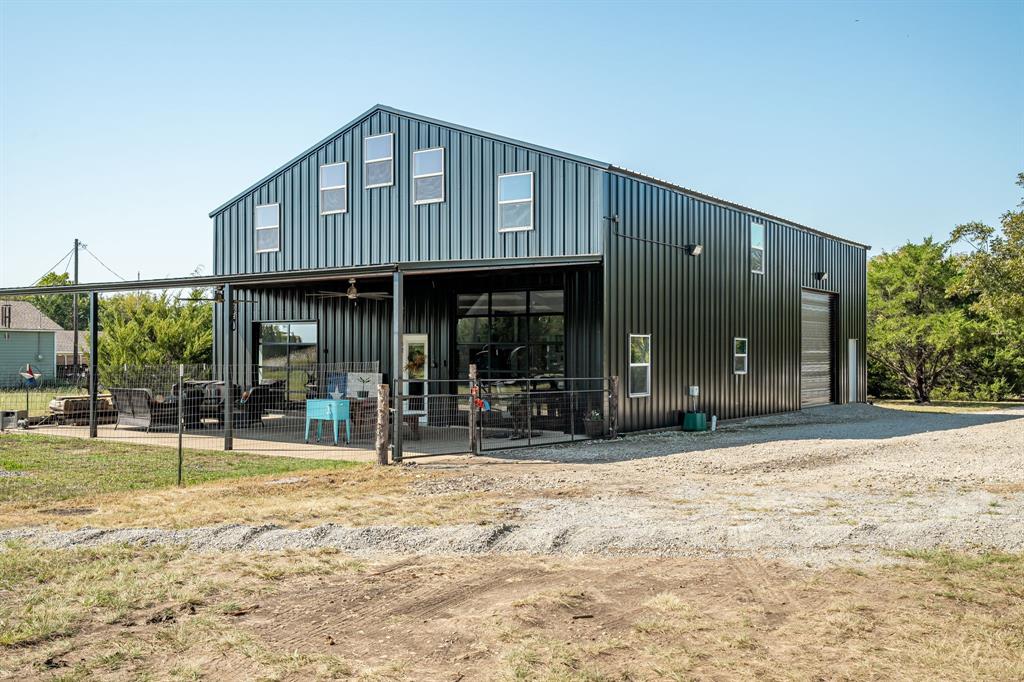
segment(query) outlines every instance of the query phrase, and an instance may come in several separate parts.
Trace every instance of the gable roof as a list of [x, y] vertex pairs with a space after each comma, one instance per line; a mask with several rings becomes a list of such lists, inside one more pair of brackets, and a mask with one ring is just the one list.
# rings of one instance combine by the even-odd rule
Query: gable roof
[[538, 152], [628, 176], [700, 199], [732, 208], [868, 250], [870, 246], [835, 235], [737, 203], [722, 199], [638, 172], [608, 163], [545, 147], [524, 141], [405, 111], [381, 104], [376, 104], [368, 110], [234, 196], [210, 212], [209, 217], [213, 217], [234, 203], [332, 140], [358, 125], [377, 112], [384, 112], [429, 124], [436, 125], [500, 142], [515, 145]]
[[63, 328], [48, 317], [27, 301], [18, 301], [0, 300], [0, 307], [11, 306], [11, 326], [0, 326], [0, 331], [57, 331]]
[[[69, 355], [73, 354], [74, 344], [73, 340], [75, 331], [63, 329], [55, 332], [55, 352], [58, 354], [64, 354]], [[78, 335], [79, 356], [88, 355], [88, 339], [89, 335], [88, 331], [79, 330]]]

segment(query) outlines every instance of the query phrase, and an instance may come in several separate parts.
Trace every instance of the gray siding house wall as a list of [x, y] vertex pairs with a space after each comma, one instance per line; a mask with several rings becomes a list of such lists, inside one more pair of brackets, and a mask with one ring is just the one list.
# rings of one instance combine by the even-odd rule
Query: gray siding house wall
[[[808, 290], [832, 294], [827, 364], [831, 388], [827, 401], [849, 402], [850, 369], [858, 382], [854, 399], [865, 400], [866, 246], [604, 163], [378, 105], [213, 211], [215, 275], [351, 268], [362, 290], [389, 291], [390, 281], [373, 267], [438, 264], [433, 274], [407, 274], [404, 331], [431, 336], [431, 379], [455, 379], [456, 298], [460, 292], [555, 288], [565, 291], [565, 377], [620, 376], [620, 423], [624, 431], [673, 426], [689, 403], [687, 387], [700, 386], [699, 410], [725, 418], [801, 409], [801, 374], [809, 352], [803, 347], [801, 299]], [[256, 362], [254, 330], [261, 321], [317, 321], [321, 362], [379, 360], [385, 376], [391, 377], [390, 302], [319, 297], [323, 288], [344, 289], [347, 274], [333, 283], [239, 290], [235, 334], [224, 335], [222, 313], [215, 314], [218, 359], [228, 337], [238, 362]], [[534, 173], [534, 230], [504, 233], [497, 231], [497, 175], [521, 170]], [[415, 206], [411, 194], [414, 150], [445, 147], [444, 202]], [[363, 138], [387, 132], [394, 133], [394, 186], [364, 189]], [[319, 166], [347, 161], [348, 213], [319, 215]], [[631, 398], [629, 334], [651, 334], [650, 395]], [[257, 254], [254, 233], [254, 207], [270, 203], [280, 204], [280, 250]], [[765, 273], [752, 273], [750, 223], [765, 226]], [[748, 339], [747, 373], [735, 373], [733, 339]], [[552, 258], [590, 256], [590, 263], [553, 267]], [[445, 266], [474, 264], [459, 274], [443, 273]], [[857, 340], [856, 357], [848, 357], [849, 339]], [[686, 247], [699, 243], [704, 251], [691, 256]]]

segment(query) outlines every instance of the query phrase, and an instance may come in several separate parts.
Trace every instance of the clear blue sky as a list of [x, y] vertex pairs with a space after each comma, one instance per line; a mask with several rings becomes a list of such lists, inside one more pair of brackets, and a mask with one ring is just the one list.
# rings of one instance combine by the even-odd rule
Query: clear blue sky
[[[116, 3], [0, 2], [0, 128], [0, 287], [28, 284], [81, 237], [106, 264], [127, 278], [179, 275], [210, 265], [211, 233], [208, 211], [377, 102], [629, 167], [885, 249], [932, 234], [942, 236], [959, 221], [994, 221], [1020, 199], [1013, 182], [1024, 162], [1024, 3], [714, 4], [567, 3], [559, 4]], [[83, 256], [83, 281], [113, 279], [98, 264]]]

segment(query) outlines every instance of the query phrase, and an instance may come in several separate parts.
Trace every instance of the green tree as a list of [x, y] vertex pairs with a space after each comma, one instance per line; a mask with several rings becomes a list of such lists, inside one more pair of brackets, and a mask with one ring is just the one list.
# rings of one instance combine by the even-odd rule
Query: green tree
[[[999, 230], [977, 221], [957, 226], [951, 234], [949, 244], [966, 243], [971, 251], [962, 258], [962, 275], [951, 288], [956, 294], [971, 299], [970, 311], [980, 323], [963, 368], [978, 397], [997, 399], [1024, 393], [1024, 209], [1023, 199], [1016, 210], [1009, 210], [1001, 216]], [[1016, 184], [1024, 190], [1024, 172], [1018, 174]]]
[[[64, 329], [72, 329], [73, 315], [72, 317], [74, 294], [53, 294], [47, 295], [39, 294], [24, 298]], [[38, 286], [44, 287], [72, 285], [72, 277], [67, 273], [61, 273], [49, 272], [38, 281]], [[78, 317], [80, 330], [88, 329], [88, 298], [79, 294], [79, 310]]]
[[183, 363], [188, 364], [210, 363], [212, 359], [213, 330], [212, 306], [203, 299], [203, 290], [195, 290], [179, 301], [167, 293], [134, 293], [111, 296], [102, 300], [99, 307], [102, 336], [99, 346], [98, 362], [101, 382], [108, 386], [115, 382], [124, 366], [135, 367]]
[[881, 254], [870, 261], [868, 267], [868, 356], [873, 368], [869, 367], [875, 377], [885, 376], [903, 386], [917, 402], [929, 402], [932, 391], [955, 369], [958, 357], [968, 337], [969, 324], [963, 302], [948, 294], [959, 272], [957, 259], [948, 256], [948, 245], [928, 238], [921, 244], [908, 243], [894, 252]]

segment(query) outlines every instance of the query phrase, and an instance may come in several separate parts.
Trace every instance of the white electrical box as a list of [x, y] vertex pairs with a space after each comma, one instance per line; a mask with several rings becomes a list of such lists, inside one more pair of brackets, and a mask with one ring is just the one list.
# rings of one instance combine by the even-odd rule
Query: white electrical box
[[694, 386], [689, 386], [689, 390], [688, 395], [692, 397], [698, 397], [699, 395], [699, 386], [693, 385]]

